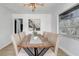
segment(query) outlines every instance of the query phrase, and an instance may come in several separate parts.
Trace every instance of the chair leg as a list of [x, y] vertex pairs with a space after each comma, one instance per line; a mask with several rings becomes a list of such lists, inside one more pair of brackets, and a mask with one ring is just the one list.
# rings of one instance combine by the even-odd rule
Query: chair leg
[[54, 53], [55, 51], [55, 55], [57, 55], [58, 51], [59, 39], [57, 39], [55, 50]]

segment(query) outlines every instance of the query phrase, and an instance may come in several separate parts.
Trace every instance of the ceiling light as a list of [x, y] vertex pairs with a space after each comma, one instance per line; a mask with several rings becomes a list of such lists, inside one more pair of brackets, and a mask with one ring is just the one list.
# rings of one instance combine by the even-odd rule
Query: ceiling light
[[32, 9], [32, 11], [34, 11], [38, 8], [43, 7], [45, 5], [42, 3], [27, 3], [29, 4], [24, 4], [24, 7], [27, 7]]

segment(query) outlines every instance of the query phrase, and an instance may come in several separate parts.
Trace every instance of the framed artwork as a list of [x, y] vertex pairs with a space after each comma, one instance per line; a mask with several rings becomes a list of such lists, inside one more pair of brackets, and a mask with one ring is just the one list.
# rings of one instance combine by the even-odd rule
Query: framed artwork
[[79, 5], [77, 5], [68, 10], [64, 12], [59, 15], [59, 32], [60, 34], [64, 34], [74, 36], [79, 36]]
[[28, 19], [28, 26], [30, 31], [36, 30], [34, 31], [40, 31], [40, 19]]

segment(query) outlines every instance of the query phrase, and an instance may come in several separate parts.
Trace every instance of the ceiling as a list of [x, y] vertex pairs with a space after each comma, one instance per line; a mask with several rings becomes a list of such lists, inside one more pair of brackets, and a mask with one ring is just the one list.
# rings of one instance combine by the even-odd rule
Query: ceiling
[[12, 13], [24, 13], [22, 14], [29, 13], [51, 13], [52, 11], [52, 9], [53, 11], [55, 6], [56, 8], [56, 6], [61, 4], [57, 3], [45, 3], [45, 6], [37, 9], [33, 12], [32, 11], [30, 8], [26, 7], [25, 8], [23, 3], [3, 3], [1, 4], [0, 5], [1, 6], [3, 6], [7, 8], [12, 11], [14, 12]]

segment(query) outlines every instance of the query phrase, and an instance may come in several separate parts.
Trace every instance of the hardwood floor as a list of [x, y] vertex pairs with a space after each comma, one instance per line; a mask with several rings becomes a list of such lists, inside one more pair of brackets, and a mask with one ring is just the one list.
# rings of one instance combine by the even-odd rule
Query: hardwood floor
[[0, 56], [14, 56], [15, 54], [14, 49], [12, 44], [11, 44], [6, 47], [0, 50]]
[[[15, 54], [14, 49], [12, 44], [11, 44], [6, 47], [0, 50], [0, 56], [15, 56]], [[67, 54], [65, 54], [60, 48], [58, 51], [58, 56], [67, 56]]]
[[60, 49], [58, 49], [58, 56], [68, 56], [65, 52]]

